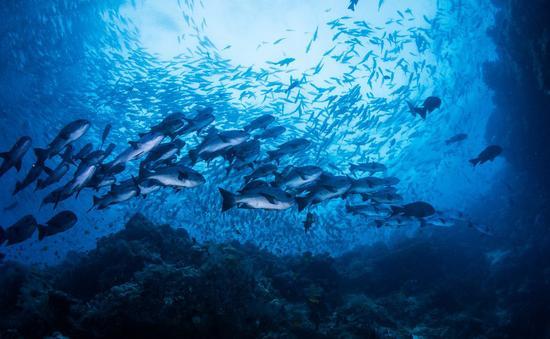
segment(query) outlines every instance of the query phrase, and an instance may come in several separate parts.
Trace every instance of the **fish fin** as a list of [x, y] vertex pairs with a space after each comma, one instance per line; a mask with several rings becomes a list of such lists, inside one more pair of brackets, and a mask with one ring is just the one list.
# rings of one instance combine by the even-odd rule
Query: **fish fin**
[[469, 161], [474, 167], [481, 161], [478, 158], [473, 158], [475, 159], [470, 159]]
[[307, 197], [296, 197], [295, 200], [298, 207], [298, 211], [300, 212], [307, 207], [309, 203]]
[[38, 233], [38, 240], [41, 241], [43, 240], [46, 235], [46, 226], [44, 225], [39, 224], [37, 225]]
[[407, 104], [409, 109], [413, 116], [416, 116], [416, 107], [411, 103], [413, 102], [407, 101]]
[[392, 211], [391, 216], [394, 216], [402, 213], [403, 212], [403, 208], [399, 206], [393, 205], [390, 206], [390, 207]]
[[187, 173], [183, 171], [179, 171], [178, 174], [178, 179], [182, 180], [183, 179], [187, 179], [189, 177]]
[[46, 166], [43, 166], [43, 170], [50, 176], [52, 176], [54, 173], [54, 171], [50, 168]]
[[427, 110], [424, 108], [419, 108], [418, 110], [418, 114], [423, 118], [421, 119], [426, 119], [427, 114]]
[[189, 150], [188, 154], [190, 159], [193, 165], [194, 164], [197, 162], [198, 158], [198, 152], [195, 150]]
[[38, 148], [34, 148], [34, 152], [38, 162], [40, 163], [45, 161], [48, 157], [49, 155], [49, 151], [48, 149]]
[[139, 147], [139, 142], [133, 141], [129, 141], [128, 144], [134, 149], [138, 149]]
[[236, 205], [235, 194], [221, 188], [219, 188], [219, 191], [222, 196], [222, 212], [224, 212], [232, 208]]
[[12, 191], [12, 196], [16, 195], [21, 189], [22, 183], [19, 181], [17, 181], [15, 185], [15, 188], [13, 192]]
[[21, 159], [17, 161], [14, 165], [15, 169], [16, 167], [16, 169], [18, 173], [21, 169], [22, 165], [22, 161]]
[[260, 195], [267, 199], [271, 204], [275, 204], [275, 199], [272, 195], [264, 193], [260, 193]]

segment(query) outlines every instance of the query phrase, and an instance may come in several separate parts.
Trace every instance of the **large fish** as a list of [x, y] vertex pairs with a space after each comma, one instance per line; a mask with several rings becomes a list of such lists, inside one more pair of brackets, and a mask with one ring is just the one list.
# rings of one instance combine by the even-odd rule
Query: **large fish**
[[351, 179], [345, 176], [323, 176], [321, 180], [312, 188], [306, 196], [300, 197], [296, 197], [296, 202], [298, 206], [298, 210], [301, 211], [311, 205], [317, 204], [327, 200], [344, 196], [350, 188], [352, 183]]
[[186, 188], [193, 188], [203, 184], [206, 182], [205, 178], [198, 172], [188, 167], [181, 165], [174, 165], [169, 167], [159, 168], [154, 171], [150, 171], [144, 168], [140, 176], [140, 180], [153, 180], [159, 183], [163, 186], [170, 187], [177, 189]]
[[49, 220], [43, 225], [41, 224], [37, 225], [38, 229], [38, 239], [42, 241], [45, 237], [54, 235], [65, 231], [73, 227], [76, 223], [78, 219], [76, 215], [71, 211], [66, 210], [61, 212], [57, 214]]
[[43, 161], [56, 155], [62, 152], [63, 149], [86, 133], [86, 132], [90, 127], [90, 122], [84, 119], [80, 119], [70, 123], [61, 129], [61, 130], [51, 143], [50, 143], [46, 149], [36, 148], [35, 152], [39, 161]]
[[151, 151], [161, 143], [164, 139], [165, 135], [159, 132], [149, 132], [151, 133], [142, 134], [139, 141], [136, 142], [134, 141], [129, 142], [130, 147], [116, 157], [114, 161], [109, 164], [109, 168], [115, 168], [120, 165], [124, 166], [127, 162], [138, 159], [145, 155]]
[[31, 237], [35, 231], [37, 227], [37, 222], [35, 218], [31, 215], [26, 215], [5, 230], [5, 237], [7, 241], [7, 246], [23, 242]]
[[0, 176], [4, 175], [8, 171], [13, 167], [19, 172], [21, 168], [23, 156], [24, 156], [31, 146], [31, 138], [25, 136], [18, 139], [16, 143], [12, 147], [9, 151], [0, 153], [0, 158], [2, 158], [2, 164], [0, 168]]
[[264, 187], [242, 193], [243, 194], [235, 194], [221, 188], [219, 188], [220, 193], [222, 196], [222, 212], [224, 212], [235, 207], [246, 209], [280, 210], [284, 210], [290, 208], [294, 202], [290, 195], [279, 189], [271, 187]]
[[293, 167], [293, 166], [285, 173], [276, 175], [276, 179], [274, 182], [275, 185], [284, 189], [295, 190], [300, 190], [312, 185], [318, 180], [320, 179], [323, 173], [322, 169], [316, 166], [311, 166]]
[[305, 150], [309, 147], [311, 143], [309, 140], [302, 138], [297, 138], [284, 143], [278, 146], [277, 149], [267, 152], [269, 157], [269, 161], [279, 161], [283, 157], [287, 155], [292, 155], [300, 152]]
[[249, 136], [249, 134], [241, 130], [229, 130], [231, 131], [215, 132], [209, 133], [199, 145], [196, 149], [189, 151], [189, 157], [194, 164], [200, 158], [205, 159], [209, 159], [211, 154], [220, 155], [226, 150], [233, 146], [239, 145], [247, 140]]
[[474, 166], [479, 165], [477, 164], [482, 164], [488, 161], [493, 161], [496, 157], [502, 153], [502, 149], [500, 146], [496, 145], [491, 145], [484, 149], [476, 158], [469, 160], [470, 163]]

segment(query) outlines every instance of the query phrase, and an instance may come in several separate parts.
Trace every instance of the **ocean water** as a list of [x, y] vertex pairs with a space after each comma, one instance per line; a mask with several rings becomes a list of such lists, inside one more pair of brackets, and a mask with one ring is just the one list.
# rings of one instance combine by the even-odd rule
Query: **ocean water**
[[[506, 263], [519, 247], [527, 251], [531, 246], [524, 237], [510, 237], [521, 226], [546, 224], [547, 198], [531, 204], [526, 182], [533, 183], [530, 169], [518, 167], [517, 154], [524, 152], [505, 129], [510, 120], [498, 115], [501, 103], [495, 101], [495, 83], [487, 80], [487, 65], [496, 64], [510, 70], [494, 32], [500, 27], [498, 2], [487, 0], [358, 1], [353, 11], [348, 1], [167, 0], [7, 1], [0, 4], [0, 129], [0, 151], [8, 151], [22, 135], [32, 138], [32, 147], [46, 148], [64, 126], [77, 119], [87, 119], [91, 126], [83, 136], [71, 144], [76, 152], [89, 142], [98, 150], [105, 125], [113, 126], [104, 143], [117, 145], [104, 164], [109, 163], [169, 114], [181, 111], [188, 119], [209, 108], [216, 120], [203, 130], [179, 136], [185, 142], [177, 161], [182, 161], [213, 131], [240, 130], [260, 115], [271, 114], [275, 120], [269, 125], [287, 128], [279, 137], [260, 141], [260, 153], [251, 165], [226, 173], [231, 164], [222, 157], [193, 164], [193, 169], [203, 175], [206, 182], [194, 188], [177, 190], [167, 187], [100, 210], [93, 208], [93, 198], [107, 195], [110, 187], [85, 189], [56, 205], [42, 203], [47, 194], [70, 181], [77, 166], [72, 166], [62, 181], [43, 190], [35, 190], [36, 182], [13, 196], [16, 181], [21, 181], [37, 159], [31, 149], [24, 155], [21, 172], [12, 168], [0, 178], [0, 225], [5, 229], [29, 213], [42, 225], [61, 210], [73, 211], [78, 219], [74, 227], [39, 241], [37, 232], [21, 243], [0, 247], [4, 260], [43, 269], [95, 250], [98, 239], [121, 232], [130, 218], [138, 212], [155, 224], [184, 230], [199, 244], [247, 243], [275, 256], [326, 255], [340, 259], [365, 247], [365, 253], [401, 253], [412, 246], [433, 246], [446, 252], [413, 253], [388, 274], [393, 282], [401, 268], [419, 261], [463, 269], [471, 258], [480, 264], [466, 273], [489, 272]], [[282, 211], [235, 208], [223, 212], [219, 187], [235, 193], [243, 186], [243, 177], [268, 159], [268, 152], [297, 137], [311, 141], [306, 150], [285, 156], [275, 164], [279, 173], [289, 166], [319, 166], [324, 173], [357, 179], [370, 174], [350, 172], [350, 165], [376, 161], [388, 169], [373, 176], [400, 179], [393, 186], [402, 198], [382, 204], [387, 208], [423, 200], [433, 206], [437, 216], [375, 217], [351, 213], [348, 207], [362, 204], [379, 205], [374, 199], [364, 201], [360, 195], [348, 194], [313, 205], [300, 212], [295, 205]], [[408, 103], [419, 106], [430, 96], [439, 97], [442, 104], [424, 119], [412, 113]], [[503, 153], [491, 161], [473, 167], [470, 161], [489, 145], [503, 146]], [[128, 162], [124, 171], [116, 176], [118, 183], [132, 178], [143, 179], [139, 173], [140, 159]], [[310, 229], [303, 229], [309, 211], [315, 217]], [[46, 161], [52, 169], [62, 160], [57, 155]], [[463, 132], [465, 139], [451, 144], [445, 141]], [[548, 284], [548, 268], [540, 279]], [[506, 301], [498, 305], [505, 311]], [[517, 119], [518, 125], [530, 123]], [[379, 272], [381, 285], [385, 274]]]

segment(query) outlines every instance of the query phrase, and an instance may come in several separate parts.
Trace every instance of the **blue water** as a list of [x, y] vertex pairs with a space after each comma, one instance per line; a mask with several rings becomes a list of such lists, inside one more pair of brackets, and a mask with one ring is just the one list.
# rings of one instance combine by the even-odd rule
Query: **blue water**
[[[461, 221], [445, 227], [422, 227], [414, 220], [398, 226], [375, 227], [368, 218], [347, 214], [343, 198], [325, 202], [312, 209], [318, 218], [310, 232], [305, 233], [302, 224], [307, 214], [292, 208], [285, 211], [231, 210], [222, 214], [219, 187], [236, 191], [247, 171], [232, 173], [226, 178], [223, 158], [193, 167], [206, 177], [206, 185], [177, 192], [167, 189], [99, 211], [90, 209], [94, 192], [88, 189], [60, 204], [55, 211], [51, 205], [40, 207], [42, 199], [50, 190], [33, 192], [34, 184], [15, 196], [11, 194], [16, 181], [22, 179], [35, 159], [30, 151], [25, 157], [22, 172], [11, 171], [0, 178], [0, 206], [4, 208], [17, 201], [15, 208], [1, 211], [0, 225], [7, 227], [26, 214], [32, 214], [42, 223], [61, 210], [73, 210], [80, 219], [74, 228], [38, 242], [36, 235], [21, 244], [2, 248], [7, 258], [27, 263], [56, 263], [72, 251], [82, 252], [94, 248], [98, 238], [117, 231], [132, 214], [139, 212], [155, 222], [185, 228], [197, 240], [250, 242], [278, 254], [306, 252], [340, 254], [358, 246], [382, 242], [391, 247], [403, 240], [466, 229], [472, 240], [498, 232], [498, 218], [479, 207], [481, 201], [507, 192], [503, 177], [513, 177], [505, 156], [474, 169], [468, 161], [488, 145], [502, 141], [485, 131], [493, 109], [492, 92], [483, 81], [482, 65], [497, 58], [493, 41], [486, 32], [493, 24], [496, 11], [489, 0], [386, 2], [359, 1], [355, 11], [349, 11], [344, 1], [249, 1], [229, 2], [220, 0], [108, 1], [6, 1], [0, 7], [1, 52], [0, 93], [0, 149], [7, 151], [21, 135], [31, 136], [34, 147], [45, 147], [65, 124], [77, 119], [88, 119], [93, 126], [75, 145], [76, 150], [89, 142], [99, 145], [104, 126], [111, 123], [113, 128], [106, 142], [116, 143], [115, 156], [170, 112], [180, 111], [192, 117], [199, 108], [212, 107], [217, 130], [238, 129], [262, 114], [272, 114], [287, 131], [278, 139], [262, 141], [262, 154], [293, 138], [304, 137], [313, 143], [306, 153], [284, 159], [280, 166], [313, 164], [333, 174], [350, 175], [349, 164], [370, 161], [382, 162], [388, 169], [386, 175], [399, 178], [398, 190], [406, 202], [424, 200], [446, 215], [463, 214]], [[424, 120], [410, 113], [406, 101], [420, 103], [431, 94], [439, 96], [444, 104]], [[193, 134], [185, 137], [184, 155], [203, 139]], [[459, 133], [468, 133], [467, 140], [447, 146], [445, 140]], [[138, 161], [119, 177], [128, 178], [137, 171]], [[276, 64], [287, 58], [295, 59], [288, 65]]]

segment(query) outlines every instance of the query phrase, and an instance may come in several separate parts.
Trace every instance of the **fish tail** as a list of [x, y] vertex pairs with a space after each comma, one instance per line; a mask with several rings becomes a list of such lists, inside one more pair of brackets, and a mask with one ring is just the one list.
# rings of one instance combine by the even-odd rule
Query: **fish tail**
[[295, 200], [298, 207], [298, 211], [300, 212], [308, 206], [308, 199], [305, 197], [296, 197]]
[[39, 224], [38, 226], [37, 224], [38, 232], [38, 240], [41, 241], [43, 240], [46, 235], [46, 226], [44, 225]]
[[474, 167], [481, 161], [478, 158], [473, 158], [475, 159], [470, 159], [469, 161]]
[[34, 152], [37, 159], [37, 162], [40, 163], [45, 162], [46, 158], [47, 160], [49, 156], [49, 151], [48, 149], [38, 148], [34, 148]]
[[234, 207], [236, 204], [235, 194], [221, 188], [219, 188], [219, 191], [222, 196], [222, 212], [224, 212]]
[[403, 212], [403, 208], [399, 206], [392, 205], [391, 207], [390, 205], [390, 207], [392, 211], [391, 215], [392, 217], [396, 215], [401, 214]]
[[198, 152], [195, 150], [189, 150], [188, 154], [190, 159], [191, 159], [192, 163], [195, 164], [197, 162], [198, 158]]
[[15, 188], [13, 192], [12, 191], [12, 196], [16, 195], [21, 189], [22, 184], [21, 183], [20, 181], [17, 181], [15, 185]]
[[416, 107], [411, 103], [413, 102], [407, 101], [407, 104], [410, 111], [413, 115], [414, 116], [416, 116]]

